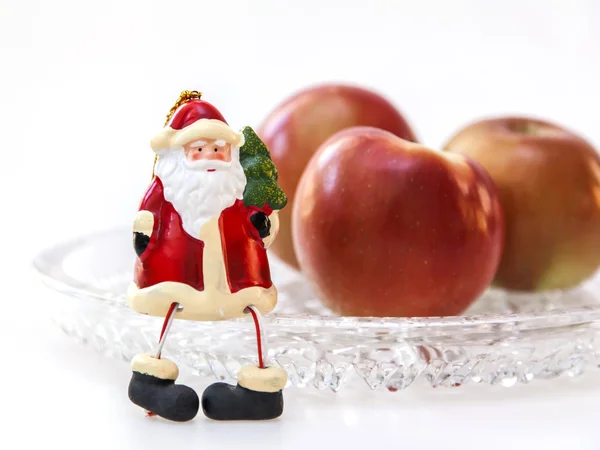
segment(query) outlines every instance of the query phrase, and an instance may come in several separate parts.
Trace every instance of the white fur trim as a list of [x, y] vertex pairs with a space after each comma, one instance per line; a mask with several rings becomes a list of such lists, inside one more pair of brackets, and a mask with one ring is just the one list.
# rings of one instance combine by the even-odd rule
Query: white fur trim
[[158, 359], [150, 355], [144, 354], [138, 354], [133, 359], [131, 363], [131, 367], [133, 371], [144, 374], [167, 380], [176, 380], [179, 374], [179, 370], [176, 364], [169, 360], [165, 359]]
[[263, 243], [264, 247], [268, 249], [272, 244], [276, 238], [279, 231], [279, 227], [280, 225], [278, 212], [279, 211], [275, 210], [270, 214], [269, 219], [271, 223], [271, 227], [269, 236], [268, 236], [263, 239]]
[[260, 392], [267, 392], [271, 393], [280, 391], [284, 388], [287, 382], [287, 374], [283, 369], [276, 367], [261, 368], [252, 365], [248, 365], [241, 368], [238, 374], [238, 384], [243, 387], [250, 390]]
[[199, 139], [206, 139], [223, 140], [235, 147], [243, 146], [244, 140], [243, 133], [237, 133], [227, 124], [217, 119], [201, 119], [180, 130], [174, 130], [168, 126], [162, 129], [151, 141], [151, 148], [156, 152], [174, 147], [179, 147]]
[[133, 224], [133, 232], [138, 232], [142, 233], [147, 236], [151, 236], [153, 231], [154, 221], [154, 217], [151, 211], [143, 210], [138, 212]]
[[269, 289], [255, 286], [244, 289], [234, 293], [225, 293], [215, 289], [206, 289], [202, 291], [198, 291], [186, 284], [174, 282], [164, 282], [141, 289], [131, 282], [127, 290], [128, 304], [134, 310], [141, 313], [164, 318], [172, 302], [177, 302], [185, 308], [177, 314], [177, 319], [183, 319], [199, 321], [213, 321], [226, 320], [234, 318], [246, 317], [244, 310], [249, 304], [257, 307], [261, 314], [267, 314], [273, 310], [277, 302], [277, 291], [273, 284]]

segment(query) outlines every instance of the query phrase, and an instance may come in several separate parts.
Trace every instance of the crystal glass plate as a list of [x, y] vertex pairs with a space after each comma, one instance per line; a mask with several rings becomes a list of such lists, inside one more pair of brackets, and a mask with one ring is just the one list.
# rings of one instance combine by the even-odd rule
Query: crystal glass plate
[[[286, 369], [292, 386], [334, 390], [362, 388], [394, 392], [422, 382], [437, 387], [453, 387], [479, 383], [500, 384], [506, 386], [565, 375], [574, 376], [600, 364], [600, 275], [596, 276], [573, 290], [540, 294], [513, 294], [498, 290], [488, 290], [463, 317], [371, 318], [337, 317], [323, 307], [303, 277], [271, 255], [272, 276], [281, 296], [276, 310], [265, 318], [270, 363]], [[39, 254], [33, 264], [49, 288], [45, 302], [53, 319], [67, 335], [106, 354], [129, 361], [136, 353], [147, 353], [155, 349], [162, 319], [138, 314], [128, 308], [125, 297], [126, 287], [132, 278], [133, 257], [130, 230], [116, 230], [86, 237], [56, 246]], [[234, 381], [240, 366], [256, 362], [255, 332], [250, 319], [239, 320], [203, 323], [178, 320], [174, 322], [163, 352], [191, 374]]]

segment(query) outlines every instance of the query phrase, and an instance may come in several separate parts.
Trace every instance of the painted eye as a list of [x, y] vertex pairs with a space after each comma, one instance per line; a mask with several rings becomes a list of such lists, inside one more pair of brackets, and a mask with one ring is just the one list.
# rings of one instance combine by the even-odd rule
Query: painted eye
[[199, 148], [198, 151], [201, 152], [202, 150], [202, 148]]
[[214, 148], [214, 152], [217, 152], [219, 150], [216, 148]]

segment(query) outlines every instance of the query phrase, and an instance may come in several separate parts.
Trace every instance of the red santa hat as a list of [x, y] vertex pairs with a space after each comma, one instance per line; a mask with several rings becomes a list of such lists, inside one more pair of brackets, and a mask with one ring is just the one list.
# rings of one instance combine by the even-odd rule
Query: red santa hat
[[213, 105], [205, 101], [196, 98], [185, 102], [177, 107], [165, 126], [151, 141], [151, 148], [156, 152], [175, 147], [180, 147], [195, 140], [206, 139], [223, 140], [229, 143], [234, 147], [241, 147], [244, 141], [243, 134], [235, 131], [228, 125], [223, 116]]

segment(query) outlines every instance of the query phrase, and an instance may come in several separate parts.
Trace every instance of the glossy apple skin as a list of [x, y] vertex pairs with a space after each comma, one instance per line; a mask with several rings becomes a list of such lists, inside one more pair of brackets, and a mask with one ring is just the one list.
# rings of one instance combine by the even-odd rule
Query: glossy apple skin
[[270, 249], [287, 263], [297, 268], [298, 266], [292, 243], [291, 217], [297, 184], [309, 160], [323, 142], [338, 131], [355, 126], [370, 126], [386, 130], [410, 141], [416, 141], [416, 137], [407, 122], [397, 109], [386, 99], [371, 91], [353, 86], [329, 84], [313, 87], [302, 91], [286, 100], [273, 111], [258, 128], [257, 133], [270, 150], [272, 158], [279, 172], [279, 183], [288, 197], [288, 207], [279, 213], [280, 227], [278, 237]]
[[314, 284], [326, 305], [341, 315], [391, 317], [459, 315], [487, 288], [494, 275], [500, 260], [504, 228], [502, 212], [493, 183], [487, 173], [476, 163], [459, 156], [450, 156], [406, 141], [384, 131], [372, 128], [357, 127], [340, 132], [329, 139], [312, 158], [301, 179], [293, 212], [294, 242], [302, 270]]
[[444, 146], [446, 150], [471, 157], [485, 167], [497, 186], [506, 219], [506, 241], [503, 257], [494, 284], [510, 290], [525, 291], [538, 291], [573, 287], [594, 273], [600, 264], [600, 159], [591, 145], [571, 132], [549, 122], [521, 117], [507, 117], [478, 121], [461, 130]]

